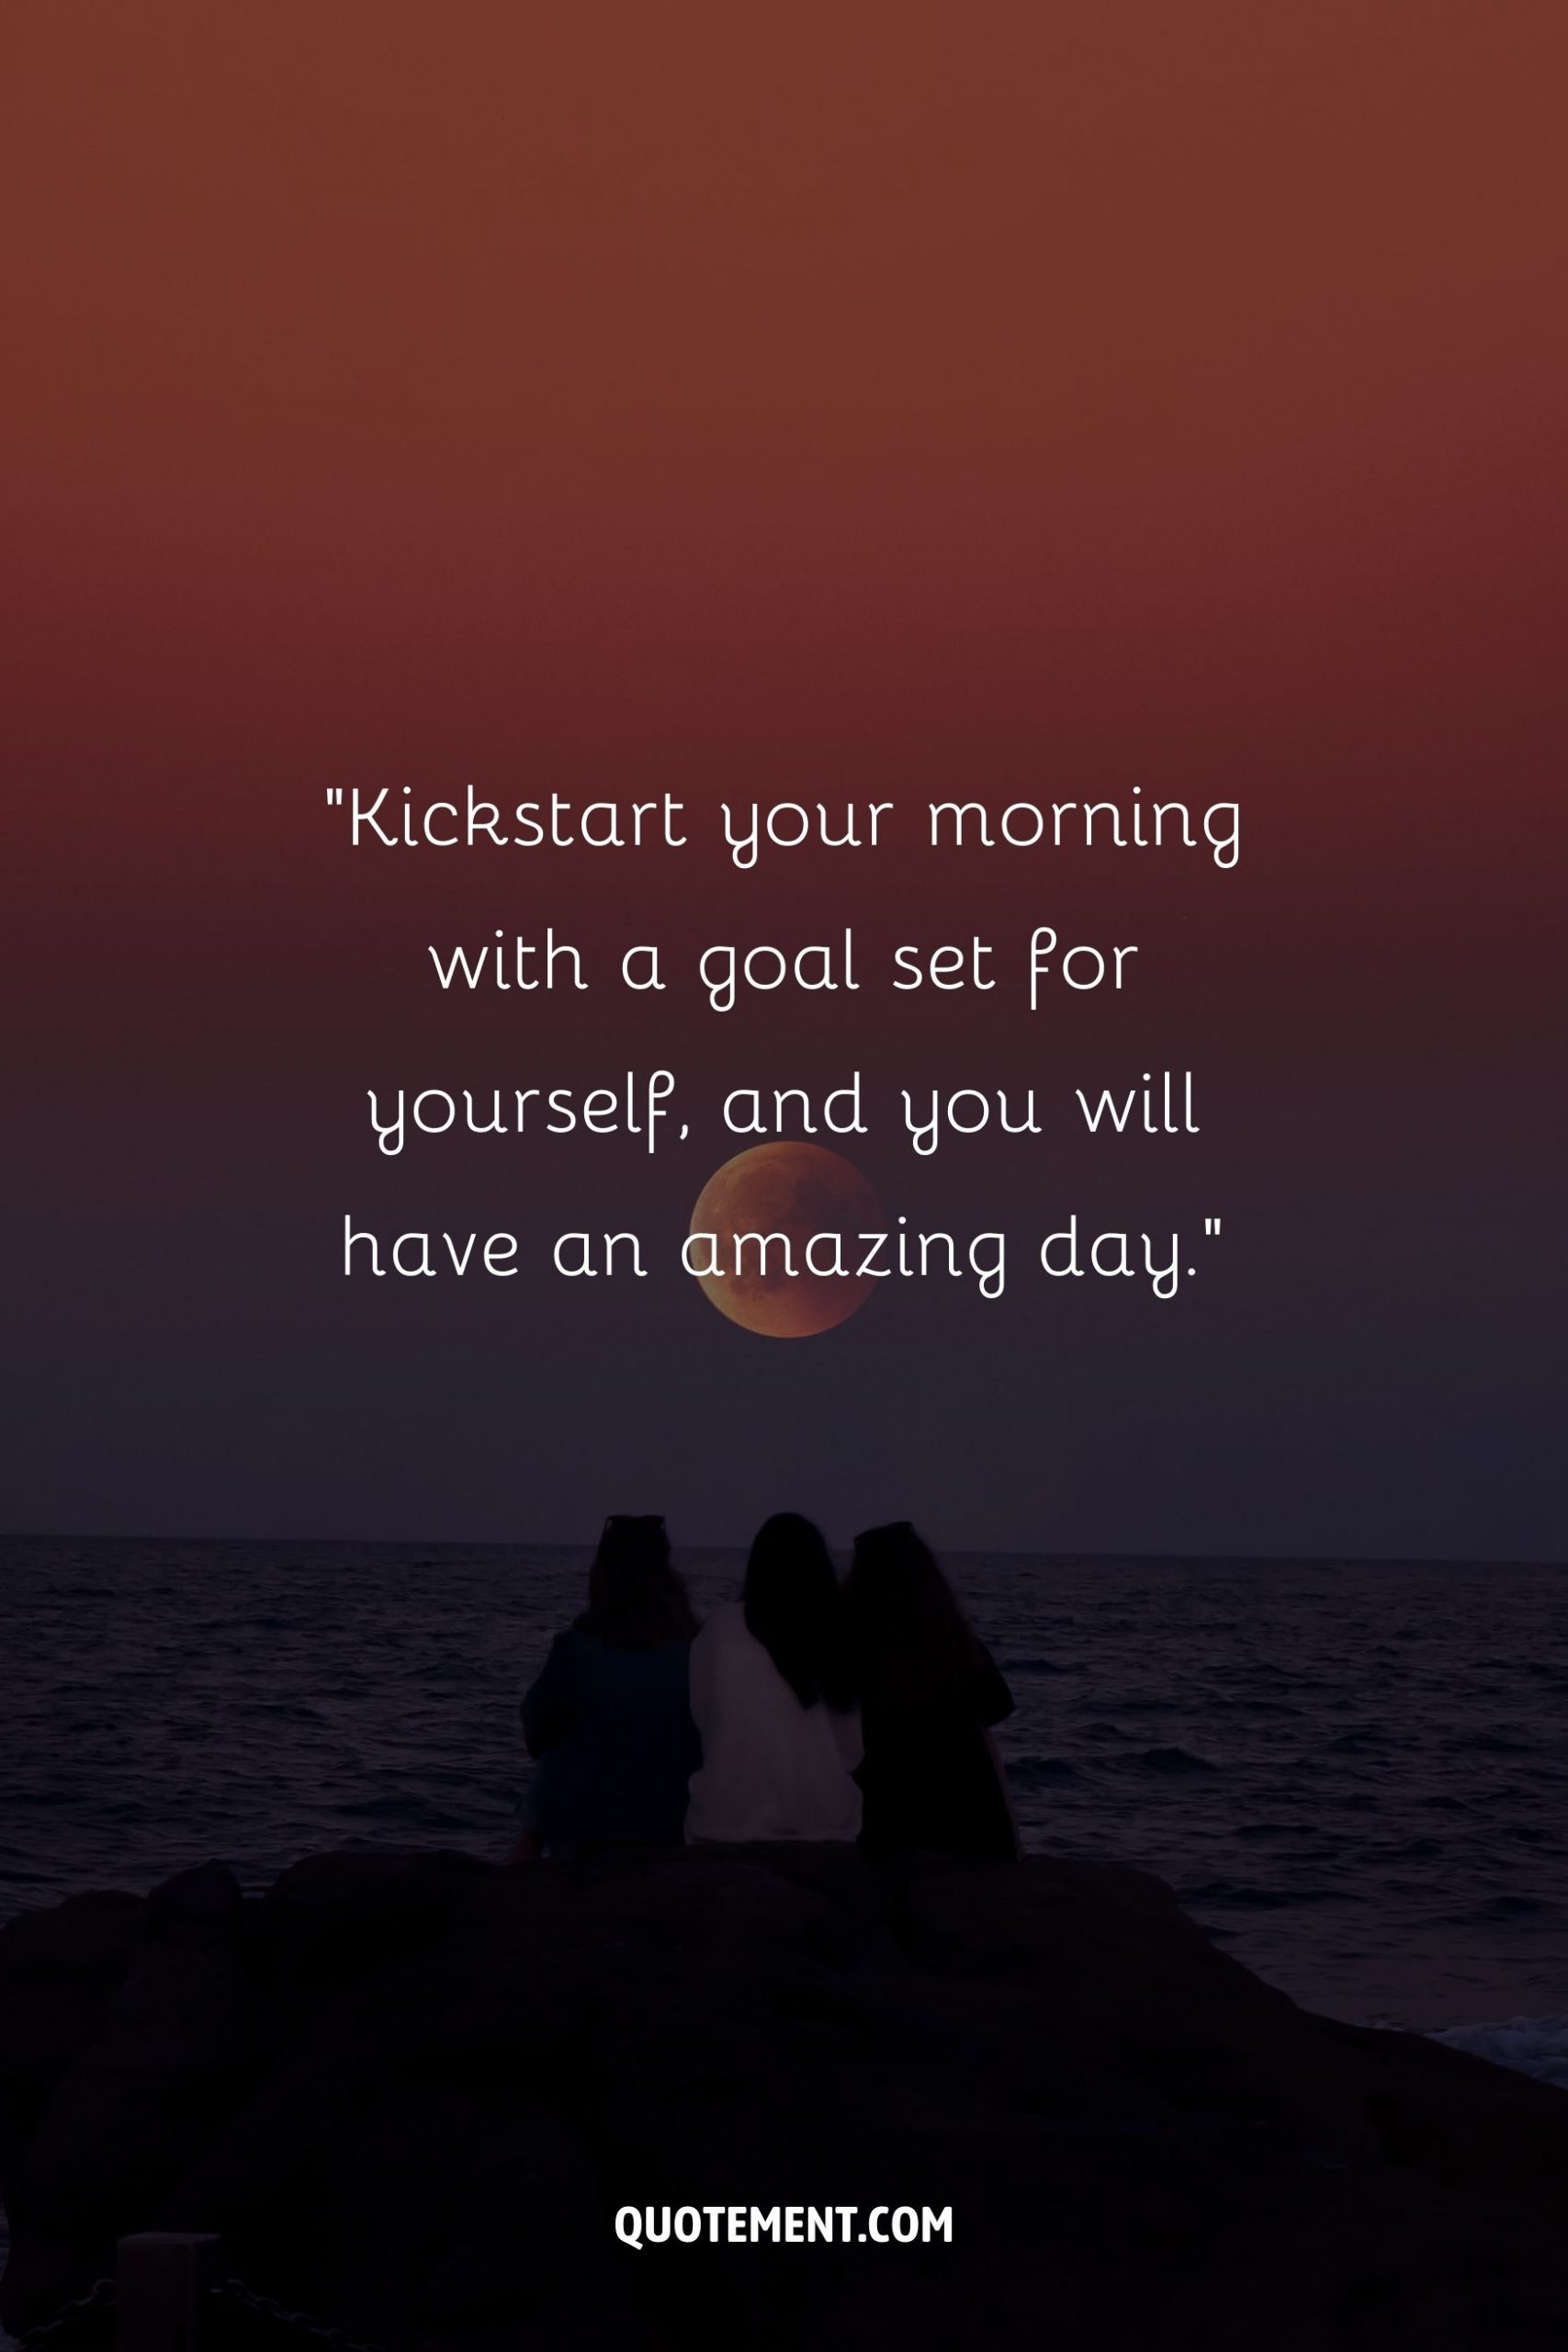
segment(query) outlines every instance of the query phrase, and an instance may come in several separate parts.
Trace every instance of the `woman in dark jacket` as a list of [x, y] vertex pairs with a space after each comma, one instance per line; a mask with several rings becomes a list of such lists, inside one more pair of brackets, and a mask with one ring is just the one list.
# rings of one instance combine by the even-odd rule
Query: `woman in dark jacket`
[[685, 1589], [673, 1568], [662, 1519], [615, 1517], [607, 1520], [591, 1570], [587, 1611], [554, 1642], [542, 1672], [523, 1699], [521, 1710], [525, 1744], [539, 1764], [531, 1796], [534, 1834], [547, 1853], [615, 1845], [682, 1843], [689, 1779], [703, 1758], [689, 1702], [688, 1660], [696, 1623]]
[[845, 1591], [853, 1668], [860, 1695], [864, 1757], [859, 1772], [863, 1796], [863, 1846], [869, 1851], [942, 1850], [970, 1856], [1017, 1859], [1018, 1840], [1000, 1766], [988, 1737], [990, 1728], [1012, 1712], [1012, 1697], [988, 1653], [977, 1639], [930, 1549], [907, 1521], [869, 1530], [857, 1538]]

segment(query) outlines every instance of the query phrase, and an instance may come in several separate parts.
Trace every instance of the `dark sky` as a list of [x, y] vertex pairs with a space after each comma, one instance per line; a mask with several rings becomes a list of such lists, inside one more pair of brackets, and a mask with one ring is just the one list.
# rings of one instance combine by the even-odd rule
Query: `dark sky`
[[[278, 6], [252, 15], [164, 4], [112, 17], [64, 5], [8, 27], [1, 149], [10, 231], [3, 586], [6, 1354], [0, 1525], [78, 1532], [574, 1538], [609, 1508], [663, 1508], [689, 1540], [728, 1540], [779, 1504], [819, 1511], [836, 1538], [874, 1516], [914, 1514], [943, 1543], [1057, 1549], [1561, 1556], [1564, 502], [1562, 14], [1540, 6], [1010, 6], [641, 10]], [[840, 1083], [858, 1067], [877, 1123], [853, 1151], [891, 1216], [1010, 1234], [1008, 1294], [894, 1283], [835, 1333], [783, 1344], [730, 1327], [671, 1263], [694, 1197], [728, 1152], [716, 1101], [733, 1083]], [[870, 973], [896, 942], [987, 939], [1012, 963], [1033, 924], [1141, 951], [1122, 998], [779, 999], [716, 1020], [689, 982], [707, 942], [826, 938], [852, 922]], [[678, 796], [694, 839], [679, 855], [351, 854], [328, 787], [444, 797], [470, 784], [496, 798]], [[663, 1064], [678, 1071], [694, 1133], [665, 1147], [449, 1139], [377, 1159], [366, 1088], [587, 1083]], [[1127, 799], [1242, 802], [1242, 861], [1066, 851], [934, 857], [919, 847], [928, 799]], [[709, 847], [720, 801], [892, 799], [897, 841], [878, 858], [779, 856], [740, 875]], [[581, 999], [442, 1000], [425, 949], [554, 922], [601, 977]], [[1224, 1226], [1174, 1302], [1134, 1283], [1045, 1282], [1030, 1246], [1076, 1211], [1089, 1231]], [[343, 1283], [344, 1212], [367, 1224], [523, 1234], [515, 1282]], [[1050, 1132], [913, 1157], [897, 1120], [900, 1085], [1035, 1085]], [[1073, 1132], [1073, 1090], [1192, 1069], [1201, 1136], [1118, 1144]], [[656, 1246], [648, 1282], [563, 1285], [542, 1261], [558, 1228], [631, 1224]], [[646, 936], [672, 958], [668, 995], [631, 1001], [610, 982], [611, 949]]]

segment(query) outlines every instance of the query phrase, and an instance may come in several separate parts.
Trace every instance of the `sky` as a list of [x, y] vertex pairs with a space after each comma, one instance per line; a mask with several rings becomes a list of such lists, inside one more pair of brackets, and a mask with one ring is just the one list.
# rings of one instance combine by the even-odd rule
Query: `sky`
[[[80, 1532], [576, 1540], [609, 1509], [663, 1509], [689, 1542], [733, 1541], [776, 1506], [819, 1513], [836, 1541], [874, 1518], [913, 1515], [945, 1544], [1030, 1550], [1561, 1558], [1564, 519], [1564, 17], [1555, 6], [1385, 0], [728, 8], [154, 5], [116, 13], [60, 2], [9, 11], [0, 40], [7, 366], [0, 388], [5, 1353], [0, 1526]], [[840, 1084], [854, 1069], [885, 1113], [852, 1154], [892, 1216], [1018, 1236], [1007, 1294], [892, 1283], [836, 1332], [775, 1342], [721, 1318], [671, 1260], [698, 1190], [731, 1150], [716, 1103], [732, 1084]], [[982, 935], [1010, 963], [1034, 925], [1140, 949], [1122, 997], [777, 998], [712, 1015], [690, 978], [706, 944], [856, 935], [867, 958]], [[678, 797], [693, 835], [680, 854], [355, 853], [329, 791], [442, 798], [469, 786], [495, 800]], [[378, 1157], [367, 1089], [592, 1083], [659, 1066], [677, 1071], [693, 1133], [663, 1146], [459, 1137]], [[1241, 859], [923, 849], [927, 803], [1131, 797], [1242, 804]], [[1177, 1298], [1032, 1272], [1028, 1244], [1071, 1216], [1136, 1234], [1224, 1221]], [[514, 1282], [344, 1283], [343, 1216], [383, 1229], [517, 1230], [526, 1261]], [[602, 976], [580, 998], [443, 999], [427, 951], [552, 923]], [[886, 851], [726, 861], [716, 811], [752, 798], [894, 803]], [[912, 1155], [896, 1120], [899, 1087], [1037, 1086], [1050, 1132]], [[1192, 1069], [1202, 1134], [1112, 1143], [1072, 1129], [1073, 1091]], [[636, 1223], [662, 1242], [645, 1283], [562, 1283], [540, 1250], [558, 1229]], [[634, 1001], [610, 977], [623, 943], [658, 938], [679, 984]]]

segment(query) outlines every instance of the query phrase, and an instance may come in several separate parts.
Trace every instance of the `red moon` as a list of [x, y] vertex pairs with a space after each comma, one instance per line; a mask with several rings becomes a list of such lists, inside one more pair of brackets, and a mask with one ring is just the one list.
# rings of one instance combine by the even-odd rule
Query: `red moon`
[[[805, 1250], [813, 1234], [844, 1234], [844, 1262], [856, 1265], [864, 1250], [856, 1248], [856, 1236], [880, 1227], [877, 1197], [860, 1171], [840, 1155], [811, 1143], [774, 1141], [746, 1150], [720, 1167], [707, 1182], [694, 1209], [690, 1232], [715, 1235], [717, 1264], [726, 1272], [696, 1277], [718, 1311], [744, 1328], [768, 1337], [792, 1339], [815, 1335], [838, 1326], [856, 1311], [875, 1286], [874, 1276], [817, 1274], [805, 1269]], [[754, 1241], [745, 1254], [745, 1271], [734, 1272], [737, 1234], [786, 1236], [796, 1272], [784, 1272], [775, 1247], [764, 1275]]]

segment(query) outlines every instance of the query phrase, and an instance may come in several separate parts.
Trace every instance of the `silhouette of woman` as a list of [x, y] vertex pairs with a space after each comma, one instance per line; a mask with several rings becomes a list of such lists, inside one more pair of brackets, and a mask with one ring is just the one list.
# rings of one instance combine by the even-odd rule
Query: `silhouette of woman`
[[674, 1570], [662, 1518], [613, 1516], [607, 1520], [589, 1574], [588, 1608], [553, 1644], [542, 1671], [522, 1701], [521, 1714], [528, 1752], [540, 1760], [532, 1793], [533, 1832], [547, 1854], [621, 1844], [681, 1844], [690, 1777], [702, 1758], [689, 1702], [689, 1658], [696, 1623], [683, 1584]]
[[863, 1845], [871, 1852], [924, 1849], [1017, 1859], [1018, 1841], [1001, 1768], [988, 1737], [989, 1728], [1012, 1712], [1012, 1696], [925, 1543], [907, 1521], [869, 1530], [858, 1536], [844, 1592], [852, 1664], [861, 1697], [864, 1755], [859, 1775], [863, 1793]]
[[838, 1579], [819, 1530], [796, 1513], [770, 1517], [752, 1544], [740, 1602], [721, 1607], [710, 1616], [692, 1648], [691, 1694], [704, 1756], [692, 1784], [685, 1835], [692, 1843], [777, 1839], [852, 1841], [861, 1826], [861, 1792], [852, 1775], [861, 1752], [858, 1717], [853, 1707]]

